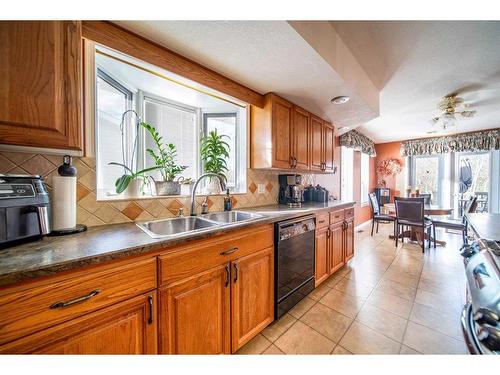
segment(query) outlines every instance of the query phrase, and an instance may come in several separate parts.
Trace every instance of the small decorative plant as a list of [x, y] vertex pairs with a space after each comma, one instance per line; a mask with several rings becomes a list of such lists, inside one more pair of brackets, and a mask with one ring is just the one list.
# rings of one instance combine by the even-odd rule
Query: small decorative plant
[[216, 129], [213, 130], [206, 136], [201, 139], [201, 158], [203, 162], [203, 167], [205, 172], [209, 172], [224, 175], [224, 177], [228, 169], [226, 160], [229, 156], [230, 147], [228, 143], [224, 141], [224, 138], [230, 139], [230, 137], [226, 135], [219, 135]]
[[128, 173], [124, 174], [116, 180], [115, 184], [116, 194], [120, 194], [126, 190], [132, 180], [143, 180], [147, 177], [144, 175], [148, 172], [153, 171], [158, 169], [158, 167], [153, 167], [140, 170], [135, 172], [130, 169], [127, 165], [121, 163], [111, 162], [110, 161], [109, 165], [115, 165], [123, 167]]
[[148, 148], [146, 151], [152, 158], [156, 164], [156, 168], [160, 171], [164, 182], [173, 182], [175, 178], [187, 168], [187, 166], [181, 166], [176, 163], [177, 155], [176, 147], [173, 143], [165, 144], [163, 143], [162, 138], [163, 138], [153, 126], [143, 121], [141, 125], [151, 136], [156, 146], [157, 150], [156, 152], [153, 150]]

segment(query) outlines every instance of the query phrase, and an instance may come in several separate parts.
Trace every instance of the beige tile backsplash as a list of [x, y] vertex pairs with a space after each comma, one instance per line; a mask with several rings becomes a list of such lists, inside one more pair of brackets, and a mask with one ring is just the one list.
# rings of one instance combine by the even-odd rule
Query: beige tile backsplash
[[[73, 163], [78, 171], [77, 194], [77, 222], [89, 226], [173, 217], [178, 213], [179, 208], [183, 206], [185, 214], [189, 212], [189, 197], [181, 197], [158, 198], [121, 201], [97, 201], [96, 194], [96, 181], [95, 158], [80, 157], [82, 158], [73, 158]], [[51, 176], [57, 173], [57, 168], [62, 162], [62, 157], [53, 155], [12, 152], [0, 152], [0, 173], [21, 174], [37, 174], [42, 175], [50, 190], [52, 182]], [[276, 203], [278, 194], [278, 181], [277, 176], [280, 172], [272, 171], [247, 170], [247, 194], [233, 194], [233, 208], [239, 208], [257, 206]], [[304, 184], [319, 183], [327, 187], [333, 181], [333, 177], [302, 174], [304, 178]], [[209, 201], [209, 211], [223, 211], [223, 196], [210, 196]], [[257, 188], [258, 184], [263, 184], [266, 190], [264, 194], [259, 194]], [[197, 197], [197, 210], [204, 197]]]

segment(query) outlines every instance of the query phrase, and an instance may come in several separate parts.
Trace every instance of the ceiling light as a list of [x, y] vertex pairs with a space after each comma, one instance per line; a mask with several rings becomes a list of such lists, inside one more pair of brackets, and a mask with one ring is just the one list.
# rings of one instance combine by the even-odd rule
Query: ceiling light
[[331, 101], [332, 103], [337, 104], [344, 104], [350, 100], [350, 97], [348, 96], [338, 96], [331, 99]]
[[340, 127], [339, 130], [340, 131], [345, 131], [349, 130], [349, 127], [345, 126], [344, 127]]

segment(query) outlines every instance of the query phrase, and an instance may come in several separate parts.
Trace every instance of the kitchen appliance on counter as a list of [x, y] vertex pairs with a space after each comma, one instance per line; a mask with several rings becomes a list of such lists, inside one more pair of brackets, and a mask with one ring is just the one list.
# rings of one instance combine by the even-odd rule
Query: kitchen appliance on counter
[[38, 239], [50, 232], [49, 214], [50, 206], [49, 196], [41, 177], [37, 175], [12, 175], [0, 174], [0, 247], [10, 246], [20, 242], [34, 240]]
[[461, 322], [464, 336], [470, 354], [500, 354], [500, 243], [493, 241], [481, 239], [474, 243], [464, 245], [461, 250], [461, 254], [464, 258], [467, 281], [467, 302], [462, 312]]
[[294, 174], [288, 174], [284, 175], [278, 175], [279, 185], [279, 200], [278, 198], [280, 204], [286, 204], [292, 207], [300, 207], [304, 200], [304, 190], [302, 184], [302, 179], [300, 175]]
[[314, 289], [315, 281], [315, 215], [310, 215], [275, 223], [275, 318], [278, 319], [288, 311]]

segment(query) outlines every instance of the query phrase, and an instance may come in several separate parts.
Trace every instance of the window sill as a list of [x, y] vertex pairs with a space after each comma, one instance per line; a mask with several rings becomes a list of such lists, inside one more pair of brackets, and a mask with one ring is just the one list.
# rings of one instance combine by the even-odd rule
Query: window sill
[[[134, 201], [162, 199], [176, 199], [174, 198], [183, 199], [190, 198], [190, 195], [167, 195], [163, 196], [149, 195], [145, 195], [134, 197], [125, 197], [122, 195], [118, 195], [108, 196], [103, 193], [98, 193], [96, 201], [99, 202], [113, 202], [130, 201]], [[206, 195], [215, 196], [225, 196], [225, 193], [218, 194], [196, 194], [195, 197], [205, 197]], [[230, 192], [231, 196], [243, 195], [247, 194], [246, 190], [245, 192]]]

